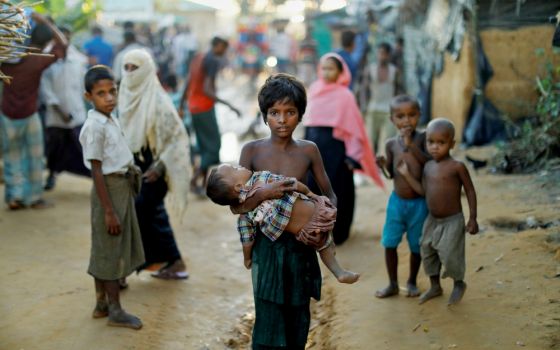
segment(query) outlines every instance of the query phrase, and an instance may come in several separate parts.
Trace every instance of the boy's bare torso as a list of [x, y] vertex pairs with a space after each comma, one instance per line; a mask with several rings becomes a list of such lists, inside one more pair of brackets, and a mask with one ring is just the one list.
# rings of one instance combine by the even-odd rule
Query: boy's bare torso
[[288, 177], [294, 177], [300, 181], [305, 182], [307, 174], [311, 167], [310, 146], [309, 142], [301, 140], [295, 140], [289, 145], [284, 148], [276, 147], [272, 145], [269, 139], [253, 141], [250, 145], [248, 164], [240, 164], [246, 168], [257, 171], [267, 170], [275, 174], [281, 174]]
[[426, 163], [424, 170], [423, 185], [424, 185], [427, 205], [432, 216], [439, 218], [445, 218], [462, 212], [461, 195], [462, 186], [463, 184], [459, 173], [464, 166], [461, 162], [450, 157], [439, 162], [432, 160]]
[[[401, 160], [407, 163], [411, 175], [420, 181], [422, 177], [423, 165], [421, 161], [414, 155], [410, 149], [405, 152], [405, 146], [399, 135], [387, 141], [387, 158], [388, 162], [387, 167], [391, 169], [391, 173], [393, 176], [395, 193], [401, 198], [406, 199], [413, 199], [421, 196], [413, 189], [402, 175], [397, 171], [397, 167]], [[425, 132], [420, 132], [416, 131], [413, 137], [414, 144], [423, 152], [425, 152]]]

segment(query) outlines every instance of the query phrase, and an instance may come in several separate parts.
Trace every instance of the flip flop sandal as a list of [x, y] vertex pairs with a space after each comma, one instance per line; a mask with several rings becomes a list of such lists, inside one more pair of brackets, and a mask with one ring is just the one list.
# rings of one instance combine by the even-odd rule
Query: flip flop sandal
[[8, 206], [9, 210], [15, 211], [16, 210], [25, 209], [26, 207], [24, 203], [20, 200], [13, 200], [8, 203]]
[[167, 270], [160, 270], [151, 274], [152, 277], [167, 280], [179, 280], [188, 279], [189, 277], [189, 273], [185, 271], [177, 271], [175, 272]]

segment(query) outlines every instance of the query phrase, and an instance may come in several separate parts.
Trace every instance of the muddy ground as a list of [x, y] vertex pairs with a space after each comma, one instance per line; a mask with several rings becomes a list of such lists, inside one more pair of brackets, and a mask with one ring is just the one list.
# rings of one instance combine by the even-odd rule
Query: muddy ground
[[[89, 214], [90, 180], [63, 174], [56, 189], [46, 196], [57, 205], [50, 210], [10, 212], [0, 209], [0, 261], [3, 271], [0, 275], [0, 349], [207, 349], [246, 348], [253, 313], [250, 276], [243, 266], [241, 250], [235, 228], [235, 217], [225, 208], [216, 206], [205, 200], [193, 199], [182, 222], [174, 222], [178, 243], [186, 259], [191, 277], [186, 281], [163, 281], [152, 278], [147, 271], [129, 278], [130, 287], [122, 296], [124, 307], [140, 316], [145, 326], [139, 331], [107, 327], [104, 320], [93, 320], [90, 315], [94, 304], [93, 280], [86, 273], [90, 245]], [[379, 243], [388, 193], [368, 185], [359, 187], [356, 217], [350, 241], [337, 248], [339, 260], [347, 267], [362, 273], [362, 279], [355, 285], [339, 285], [329, 274], [324, 273], [323, 299], [313, 305], [314, 318], [308, 349], [560, 349], [560, 227], [555, 225], [560, 218], [560, 178], [557, 171], [527, 176], [473, 175], [479, 198], [479, 222], [484, 232], [467, 238], [467, 292], [461, 304], [452, 308], [445, 305], [452, 281], [444, 280], [445, 296], [419, 306], [416, 300], [400, 296], [385, 300], [376, 299], [373, 293], [387, 282], [382, 248]], [[400, 278], [404, 285], [407, 273], [407, 249], [404, 245], [400, 251]], [[424, 291], [429, 284], [422, 272], [419, 285]], [[531, 228], [525, 224], [529, 217], [529, 222], [549, 228]]]

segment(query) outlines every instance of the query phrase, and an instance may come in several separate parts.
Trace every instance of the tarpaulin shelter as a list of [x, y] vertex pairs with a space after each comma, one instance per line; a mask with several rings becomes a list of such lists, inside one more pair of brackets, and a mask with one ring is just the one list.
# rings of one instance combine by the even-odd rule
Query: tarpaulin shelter
[[[535, 77], [542, 68], [544, 59], [560, 64], [560, 56], [554, 55], [550, 44], [555, 26], [548, 20], [560, 10], [560, 1], [536, 0], [489, 0], [485, 1], [467, 0], [411, 0], [401, 2], [398, 32], [402, 33], [405, 42], [404, 53], [406, 86], [408, 93], [423, 97], [424, 110], [432, 117], [444, 116], [454, 121], [460, 136], [471, 112], [477, 111], [472, 101], [486, 104], [494, 116], [499, 111], [513, 119], [533, 114], [538, 95], [534, 85]], [[487, 83], [483, 82], [477, 61], [484, 54], [494, 73]], [[540, 58], [536, 56], [535, 49], [544, 48], [544, 55]], [[487, 137], [475, 143], [483, 143], [490, 141]], [[484, 96], [480, 99], [472, 99], [475, 95]]]

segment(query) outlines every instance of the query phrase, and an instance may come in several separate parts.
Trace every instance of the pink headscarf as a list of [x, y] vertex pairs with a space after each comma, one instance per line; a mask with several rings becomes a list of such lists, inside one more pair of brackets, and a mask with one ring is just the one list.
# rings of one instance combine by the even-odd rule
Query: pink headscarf
[[[371, 146], [366, 133], [363, 120], [354, 96], [348, 88], [351, 77], [350, 71], [342, 58], [337, 53], [328, 53], [321, 57], [319, 68], [319, 79], [312, 84], [309, 89], [309, 101], [303, 125], [311, 127], [333, 127], [333, 137], [344, 142], [347, 156], [360, 163], [363, 172], [367, 175], [380, 187], [385, 188], [379, 173]], [[337, 59], [343, 64], [343, 70], [335, 83], [326, 82], [321, 76], [320, 67], [323, 62], [332, 56]]]

